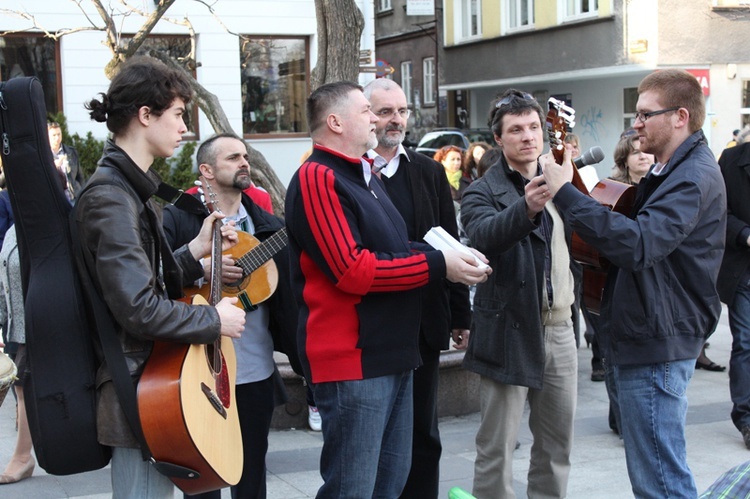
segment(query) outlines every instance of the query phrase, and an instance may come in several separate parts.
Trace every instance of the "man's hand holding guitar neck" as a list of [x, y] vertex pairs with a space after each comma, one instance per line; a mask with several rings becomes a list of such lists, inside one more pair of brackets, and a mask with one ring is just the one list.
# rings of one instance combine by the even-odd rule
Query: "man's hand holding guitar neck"
[[574, 166], [572, 162], [572, 146], [569, 144], [565, 144], [562, 166], [557, 163], [552, 152], [540, 156], [539, 160], [547, 186], [549, 190], [550, 194], [553, 198], [564, 184], [572, 181], [573, 177], [573, 170]]

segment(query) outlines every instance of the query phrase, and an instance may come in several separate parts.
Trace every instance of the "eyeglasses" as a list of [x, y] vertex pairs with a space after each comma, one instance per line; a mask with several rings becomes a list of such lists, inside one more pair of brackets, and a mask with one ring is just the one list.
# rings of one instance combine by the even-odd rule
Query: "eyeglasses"
[[641, 123], [645, 123], [650, 117], [666, 113], [675, 111], [680, 109], [679, 105], [678, 107], [674, 107], [645, 113], [639, 112], [635, 113], [635, 119], [641, 122]]
[[534, 97], [530, 94], [524, 92], [520, 95], [516, 94], [512, 94], [505, 97], [499, 101], [497, 103], [495, 107], [498, 109], [505, 105], [509, 104], [513, 99], [520, 99], [528, 101], [535, 101]]
[[411, 113], [411, 110], [407, 108], [395, 109], [385, 108], [378, 111], [374, 113], [378, 118], [389, 118], [394, 117], [397, 115], [405, 120], [408, 119]]

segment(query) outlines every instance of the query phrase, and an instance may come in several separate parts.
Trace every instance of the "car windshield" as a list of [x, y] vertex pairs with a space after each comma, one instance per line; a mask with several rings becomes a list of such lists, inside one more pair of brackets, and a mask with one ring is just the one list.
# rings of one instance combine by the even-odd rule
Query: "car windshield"
[[463, 149], [465, 146], [463, 136], [457, 133], [427, 133], [420, 142], [419, 147], [439, 149], [445, 146], [449, 146], [451, 145], [459, 147]]

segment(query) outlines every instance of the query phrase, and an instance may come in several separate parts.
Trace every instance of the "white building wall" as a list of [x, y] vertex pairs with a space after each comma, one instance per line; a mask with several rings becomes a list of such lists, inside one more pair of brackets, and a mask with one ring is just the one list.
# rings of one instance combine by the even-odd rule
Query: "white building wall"
[[[217, 96], [235, 132], [242, 134], [239, 39], [228, 31], [239, 34], [309, 36], [310, 62], [313, 67], [317, 59], [317, 42], [314, 0], [219, 0], [212, 3], [216, 18], [202, 3], [180, 0], [171, 7], [165, 16], [179, 21], [189, 18], [198, 36], [196, 58], [202, 65], [197, 71], [198, 80], [211, 92]], [[106, 126], [90, 120], [82, 104], [107, 89], [109, 83], [102, 70], [111, 57], [109, 51], [103, 44], [105, 36], [102, 31], [85, 31], [66, 35], [60, 39], [63, 97], [63, 110], [67, 118], [70, 132], [84, 135], [89, 131], [102, 140], [107, 134]], [[51, 32], [64, 28], [82, 27], [90, 25], [75, 3], [69, 0], [0, 0], [0, 8], [32, 13], [40, 27]], [[264, 155], [285, 186], [299, 165], [299, 158], [310, 145], [309, 137], [252, 140], [251, 144]], [[27, 29], [33, 27], [30, 21], [3, 13], [0, 17], [0, 31]], [[133, 35], [145, 19], [136, 14], [125, 18], [119, 17], [115, 19], [122, 32]], [[189, 34], [186, 27], [162, 20], [152, 32], [156, 34]], [[201, 138], [206, 138], [213, 133], [208, 121], [201, 112], [199, 123]], [[150, 12], [155, 8], [152, 0], [131, 0], [132, 5]], [[100, 17], [89, 3], [82, 2], [87, 13], [96, 24], [101, 25]], [[121, 9], [119, 2], [111, 1], [112, 8]], [[359, 0], [359, 4], [366, 5], [366, 0]]]

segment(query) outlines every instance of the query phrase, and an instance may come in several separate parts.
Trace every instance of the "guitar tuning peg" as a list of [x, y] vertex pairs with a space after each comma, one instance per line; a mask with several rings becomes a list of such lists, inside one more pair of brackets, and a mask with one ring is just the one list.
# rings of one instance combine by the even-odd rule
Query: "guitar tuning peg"
[[197, 186], [201, 186], [202, 184], [203, 183], [199, 180], [196, 180], [192, 183]]

